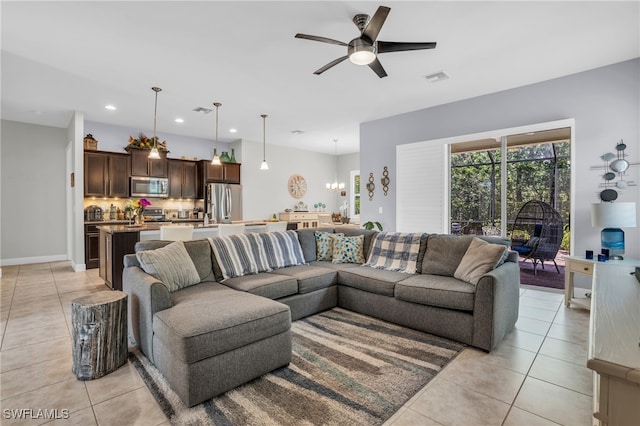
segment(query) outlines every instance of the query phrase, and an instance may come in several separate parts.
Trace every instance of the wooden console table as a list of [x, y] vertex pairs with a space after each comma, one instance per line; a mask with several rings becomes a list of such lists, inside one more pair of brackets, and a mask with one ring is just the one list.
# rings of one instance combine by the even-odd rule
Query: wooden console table
[[[589, 345], [587, 367], [594, 370], [593, 410], [594, 424], [603, 425], [637, 425], [640, 420], [640, 284], [634, 275], [636, 267], [640, 267], [640, 260], [630, 259], [615, 261], [600, 262], [577, 257], [568, 257], [565, 270], [592, 276], [591, 316], [589, 330]], [[574, 297], [566, 297], [567, 304], [576, 303]], [[567, 295], [572, 296], [573, 288], [566, 287]], [[572, 284], [572, 274], [568, 280]]]
[[318, 214], [309, 212], [280, 212], [279, 215], [279, 220], [289, 222], [294, 222], [298, 223], [298, 229], [309, 228], [313, 228], [318, 227]]

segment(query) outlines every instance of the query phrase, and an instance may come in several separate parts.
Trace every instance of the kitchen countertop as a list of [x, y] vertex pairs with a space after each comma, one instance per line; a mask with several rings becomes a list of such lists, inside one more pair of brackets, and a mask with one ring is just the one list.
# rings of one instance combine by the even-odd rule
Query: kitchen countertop
[[[103, 222], [100, 223], [97, 228], [102, 231], [112, 234], [118, 233], [149, 231], [159, 231], [161, 225], [150, 222], [143, 225], [129, 225], [127, 220], [123, 223], [119, 223], [111, 224]], [[234, 224], [243, 223], [248, 226], [266, 226], [266, 221], [233, 221]], [[194, 225], [194, 230], [199, 229], [213, 228], [214, 229], [218, 227], [218, 223], [211, 223], [207, 225], [201, 224]], [[88, 223], [96, 224], [100, 222], [90, 222]], [[183, 223], [185, 226], [191, 223]], [[173, 223], [176, 225], [180, 225], [180, 223]]]

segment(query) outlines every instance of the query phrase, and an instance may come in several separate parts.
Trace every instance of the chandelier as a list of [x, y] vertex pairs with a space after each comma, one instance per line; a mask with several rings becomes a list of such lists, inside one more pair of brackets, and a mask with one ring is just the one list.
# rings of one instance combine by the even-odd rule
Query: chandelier
[[[327, 190], [336, 191], [343, 191], [346, 185], [342, 182], [338, 183], [337, 174], [337, 170], [336, 173], [335, 178], [333, 182], [329, 182], [325, 185]], [[334, 139], [334, 154], [336, 158], [336, 162], [337, 160], [337, 139]]]

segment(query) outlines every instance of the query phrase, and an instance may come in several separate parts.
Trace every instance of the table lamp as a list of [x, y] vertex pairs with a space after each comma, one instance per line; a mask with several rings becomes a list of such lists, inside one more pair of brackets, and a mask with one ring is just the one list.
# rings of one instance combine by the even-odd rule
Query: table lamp
[[601, 245], [603, 249], [608, 249], [610, 259], [617, 260], [622, 260], [624, 252], [624, 232], [619, 228], [628, 227], [636, 227], [636, 202], [604, 202], [592, 204], [591, 217], [592, 226], [597, 227], [604, 228], [601, 232]]

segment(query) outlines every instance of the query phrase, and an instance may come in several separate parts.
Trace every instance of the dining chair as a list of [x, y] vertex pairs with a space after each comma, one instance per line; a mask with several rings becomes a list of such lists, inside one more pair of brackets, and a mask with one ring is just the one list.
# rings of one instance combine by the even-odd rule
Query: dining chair
[[167, 241], [181, 241], [192, 240], [194, 227], [191, 225], [164, 225], [160, 227], [160, 239]]
[[287, 229], [288, 222], [284, 221], [279, 221], [277, 222], [266, 222], [266, 232], [286, 231]]
[[218, 224], [218, 236], [222, 236], [238, 234], [244, 233], [245, 227], [245, 223], [239, 224]]

